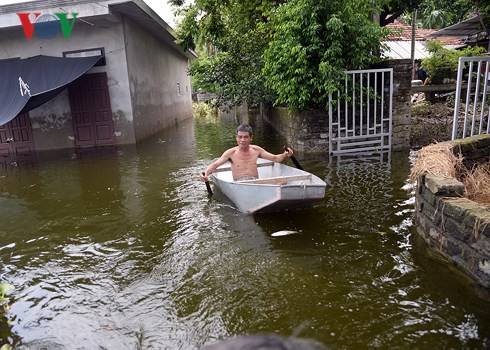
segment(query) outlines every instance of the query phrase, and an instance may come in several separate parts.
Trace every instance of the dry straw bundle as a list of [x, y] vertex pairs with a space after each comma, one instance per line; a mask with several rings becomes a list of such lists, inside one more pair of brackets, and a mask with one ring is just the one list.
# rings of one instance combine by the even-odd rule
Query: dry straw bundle
[[458, 171], [464, 168], [461, 156], [457, 157], [453, 154], [452, 145], [445, 143], [437, 143], [422, 148], [419, 152], [417, 160], [411, 171], [409, 179], [411, 183], [415, 182], [419, 176], [426, 172], [438, 177], [449, 178], [457, 178]]
[[480, 204], [481, 204], [487, 208], [490, 208], [490, 162], [489, 162], [475, 166], [472, 170], [463, 175], [462, 182], [464, 183], [466, 192], [466, 197], [471, 200]]
[[445, 178], [453, 178], [462, 182], [465, 187], [465, 197], [490, 209], [490, 162], [478, 165], [469, 171], [463, 164], [463, 159], [461, 155], [459, 157], [455, 156], [451, 145], [447, 143], [437, 143], [422, 148], [419, 152], [417, 160], [411, 171], [409, 182], [414, 183], [421, 174], [426, 173]]

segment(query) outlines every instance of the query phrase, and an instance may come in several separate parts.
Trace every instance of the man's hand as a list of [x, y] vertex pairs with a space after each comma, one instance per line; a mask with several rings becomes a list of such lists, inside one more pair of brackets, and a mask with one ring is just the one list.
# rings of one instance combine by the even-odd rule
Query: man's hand
[[206, 182], [208, 181], [208, 177], [206, 173], [204, 172], [203, 171], [200, 175], [199, 173], [200, 179], [202, 182]]

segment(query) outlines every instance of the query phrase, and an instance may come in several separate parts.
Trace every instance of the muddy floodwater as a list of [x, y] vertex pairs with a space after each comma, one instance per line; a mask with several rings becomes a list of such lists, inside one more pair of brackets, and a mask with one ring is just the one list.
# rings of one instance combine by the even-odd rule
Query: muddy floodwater
[[[477, 290], [457, 269], [431, 252], [415, 232], [412, 222], [413, 197], [406, 183], [412, 157], [409, 151], [382, 155], [330, 158], [325, 154], [295, 153], [301, 165], [327, 182], [326, 199], [313, 208], [282, 213], [247, 215], [238, 212], [218, 190], [209, 200], [204, 184], [198, 181], [198, 175], [210, 161], [235, 144], [233, 133], [241, 118], [231, 115], [188, 120], [136, 146], [74, 152], [46, 152], [29, 162], [3, 163], [0, 174], [0, 281], [12, 283], [10, 326], [3, 320], [0, 328], [2, 337], [16, 349], [196, 349], [217, 339], [240, 334], [267, 334], [292, 335], [316, 339], [332, 349], [490, 349], [490, 303], [479, 297]], [[250, 115], [245, 118], [256, 130], [254, 141], [273, 153], [281, 152], [285, 141], [256, 117]], [[273, 237], [272, 233], [284, 230], [297, 231], [292, 235]]]

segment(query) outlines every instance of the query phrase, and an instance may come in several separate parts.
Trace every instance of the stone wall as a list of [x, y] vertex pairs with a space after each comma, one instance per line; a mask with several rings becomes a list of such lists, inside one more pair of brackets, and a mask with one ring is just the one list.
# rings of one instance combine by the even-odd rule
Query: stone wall
[[260, 113], [262, 117], [287, 139], [290, 145], [297, 151], [320, 152], [328, 152], [328, 115], [326, 111], [322, 110], [313, 110], [293, 113], [288, 108], [282, 107], [266, 107], [261, 105]]
[[387, 61], [374, 68], [393, 68], [393, 101], [392, 112], [393, 124], [392, 149], [396, 151], [410, 148], [411, 122], [411, 99], [412, 61], [409, 59], [400, 59]]
[[[438, 252], [464, 270], [477, 284], [486, 288], [490, 288], [490, 212], [480, 205], [464, 197], [464, 185], [456, 179], [441, 178], [430, 174], [424, 174], [418, 178], [417, 184], [414, 221], [417, 231], [434, 250]], [[454, 154], [463, 156], [465, 160], [465, 165], [470, 167], [477, 163], [490, 162], [490, 135], [481, 135], [479, 136], [449, 142], [453, 147]]]
[[[312, 152], [328, 152], [329, 133], [328, 126], [328, 111], [323, 109], [319, 110], [310, 110], [293, 113], [289, 109], [280, 107], [269, 107], [261, 105], [261, 116], [284, 136], [296, 150]], [[411, 115], [411, 77], [412, 65], [411, 60], [390, 60], [374, 66], [373, 69], [384, 68], [393, 68], [393, 107], [392, 105], [393, 120], [392, 149], [396, 151], [410, 148], [410, 137], [411, 129], [410, 125]]]

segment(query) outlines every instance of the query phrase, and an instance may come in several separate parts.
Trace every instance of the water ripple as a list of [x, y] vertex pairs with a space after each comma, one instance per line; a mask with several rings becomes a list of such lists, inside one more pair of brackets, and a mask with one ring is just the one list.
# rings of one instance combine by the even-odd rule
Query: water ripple
[[[247, 215], [238, 212], [218, 190], [210, 199], [198, 175], [215, 156], [234, 141], [229, 135], [237, 123], [235, 119], [224, 125], [208, 121], [196, 121], [195, 126], [183, 125], [123, 153], [49, 161], [27, 172], [0, 178], [0, 186], [6, 193], [0, 196], [2, 223], [0, 251], [1, 279], [16, 286], [12, 298], [13, 337], [16, 349], [196, 349], [213, 340], [238, 334], [274, 333], [284, 335], [297, 334], [319, 340], [335, 349], [378, 348], [382, 349], [431, 348], [475, 349], [489, 347], [488, 304], [476, 298], [474, 291], [446, 262], [427, 254], [426, 245], [415, 233], [412, 221], [413, 195], [406, 183], [410, 162], [405, 155], [395, 153], [390, 161], [374, 157], [328, 158], [324, 155], [298, 154], [304, 167], [328, 181], [327, 196], [316, 208], [283, 213]], [[264, 138], [271, 151], [282, 149], [283, 143]], [[298, 231], [295, 235], [271, 237], [272, 233], [283, 230]]]

